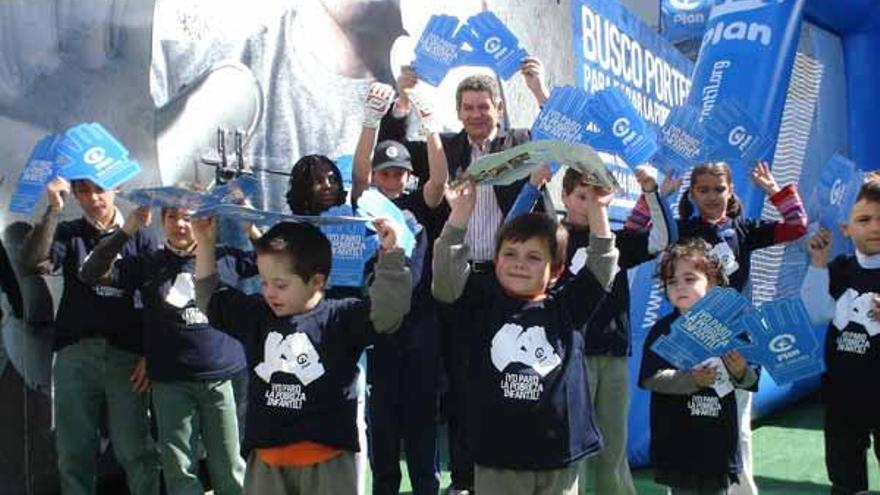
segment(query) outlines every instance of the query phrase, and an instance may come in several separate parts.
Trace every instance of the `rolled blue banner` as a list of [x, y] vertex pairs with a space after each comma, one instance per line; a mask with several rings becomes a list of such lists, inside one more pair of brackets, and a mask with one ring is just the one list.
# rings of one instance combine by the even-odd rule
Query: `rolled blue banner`
[[[407, 257], [411, 257], [416, 243], [414, 234], [410, 229], [402, 211], [390, 200], [380, 192], [374, 189], [371, 189], [363, 192], [357, 202], [357, 215], [370, 220], [378, 218], [383, 218], [387, 219], [391, 222], [397, 236], [397, 243], [403, 250]], [[372, 224], [367, 226], [372, 229]]]
[[593, 136], [588, 143], [594, 148], [601, 151], [605, 151], [618, 155], [632, 167], [646, 162], [657, 152], [658, 147], [656, 134], [650, 125], [643, 119], [627, 97], [618, 88], [607, 88], [596, 93], [585, 108], [587, 114], [599, 130], [599, 134]]
[[849, 224], [849, 213], [853, 206], [864, 179], [864, 172], [858, 169], [855, 163], [836, 152], [829, 160], [821, 173], [815, 192], [815, 196], [819, 209], [819, 219], [820, 225], [834, 232], [842, 225]]
[[778, 385], [783, 385], [807, 378], [821, 373], [825, 371], [821, 346], [815, 335], [807, 313], [800, 298], [789, 298], [766, 303], [759, 308], [744, 315], [743, 322], [748, 331], [752, 344], [739, 349], [747, 360], [761, 364], [767, 370]]
[[196, 211], [200, 209], [206, 201], [208, 194], [189, 190], [184, 188], [173, 186], [161, 186], [163, 187], [140, 188], [123, 191], [118, 196], [139, 206], [144, 206], [166, 208], [177, 208]]
[[662, 36], [673, 43], [677, 43], [700, 38], [704, 33], [708, 16], [714, 0], [661, 0], [661, 13], [660, 22]]
[[32, 214], [46, 186], [57, 174], [58, 167], [55, 163], [56, 148], [61, 136], [49, 134], [36, 143], [19, 178], [14, 192], [11, 198], [9, 210], [16, 213]]

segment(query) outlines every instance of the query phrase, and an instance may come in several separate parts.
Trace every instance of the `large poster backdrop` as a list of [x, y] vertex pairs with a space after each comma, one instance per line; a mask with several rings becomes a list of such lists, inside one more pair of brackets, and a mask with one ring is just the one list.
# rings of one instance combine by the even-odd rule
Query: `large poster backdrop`
[[[670, 44], [619, 3], [597, 0], [573, 0], [571, 5], [573, 26], [575, 80], [577, 85], [592, 94], [608, 87], [620, 88], [646, 121], [658, 128], [665, 120], [671, 108], [682, 104], [686, 101], [691, 84], [689, 77], [694, 65], [683, 56]], [[630, 169], [620, 160], [612, 155], [600, 153], [616, 176], [624, 191], [616, 198], [609, 211], [613, 221], [623, 222], [641, 192]]]
[[[685, 103], [691, 86], [690, 75], [694, 65], [678, 52], [671, 44], [641, 22], [636, 16], [616, 2], [601, 0], [573, 0], [572, 5], [576, 81], [579, 86], [592, 93], [609, 86], [620, 87], [647, 121], [658, 127], [664, 122], [671, 108]], [[631, 308], [630, 315], [633, 339], [633, 354], [630, 362], [631, 392], [628, 449], [632, 465], [644, 465], [649, 461], [647, 450], [650, 439], [648, 419], [650, 397], [648, 393], [638, 388], [636, 383], [642, 352], [641, 345], [647, 333], [659, 317], [669, 312], [662, 290], [653, 278], [656, 262], [651, 261], [633, 269], [630, 273]], [[640, 193], [639, 187], [628, 168], [612, 155], [600, 154], [612, 168], [625, 190], [623, 197], [614, 201], [611, 212], [619, 222], [625, 219]]]

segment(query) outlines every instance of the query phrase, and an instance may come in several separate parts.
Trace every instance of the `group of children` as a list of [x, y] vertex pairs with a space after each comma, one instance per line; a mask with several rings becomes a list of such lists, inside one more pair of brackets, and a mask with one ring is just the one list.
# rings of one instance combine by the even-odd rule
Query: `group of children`
[[[491, 270], [470, 261], [467, 232], [479, 194], [465, 174], [452, 188], [442, 142], [426, 105], [417, 107], [425, 132], [430, 178], [414, 193], [405, 192], [413, 168], [406, 146], [390, 140], [375, 145], [378, 123], [389, 110], [393, 90], [378, 84], [371, 89], [354, 163], [352, 205], [370, 184], [415, 218], [421, 245], [407, 258], [390, 221], [374, 221], [377, 249], [366, 292], [327, 287], [333, 256], [330, 240], [312, 224], [283, 222], [253, 236], [253, 252], [237, 254], [233, 264], [239, 276], [260, 275], [261, 294], [246, 294], [219, 276], [216, 218], [191, 219], [191, 211], [169, 207], [161, 209], [162, 246], [149, 228], [150, 208], [136, 208], [124, 219], [114, 205], [114, 194], [86, 181], [53, 181], [48, 187], [49, 209], [25, 245], [23, 261], [30, 271], [64, 270], [64, 290], [58, 315], [54, 371], [58, 453], [64, 493], [94, 493], [99, 405], [106, 398], [111, 438], [133, 494], [158, 493], [160, 465], [168, 493], [198, 493], [203, 489], [197, 474], [200, 436], [214, 492], [341, 494], [357, 493], [357, 361], [368, 346], [371, 385], [369, 452], [376, 493], [397, 493], [400, 480], [398, 461], [403, 440], [415, 493], [437, 493], [435, 422], [441, 332], [451, 333], [449, 352], [466, 380], [464, 400], [453, 413], [463, 417], [475, 467], [474, 492], [480, 494], [578, 494], [589, 482], [598, 494], [635, 493], [626, 459], [628, 362], [631, 351], [628, 269], [660, 255], [658, 276], [675, 311], [655, 323], [645, 342], [638, 384], [651, 391], [651, 454], [656, 480], [676, 493], [726, 493], [730, 487], [753, 484], [747, 472], [750, 392], [756, 390], [760, 369], [733, 351], [691, 370], [679, 370], [651, 350], [651, 344], [715, 286], [746, 287], [752, 251], [803, 237], [807, 227], [806, 213], [793, 185], [779, 187], [765, 163], [756, 165], [751, 178], [782, 214], [781, 222], [746, 218], [733, 191], [731, 169], [723, 162], [695, 166], [674, 221], [663, 204], [662, 189], [643, 168], [636, 173], [645, 195], [623, 229], [612, 232], [607, 211], [613, 195], [570, 168], [563, 177], [564, 220], [531, 211], [544, 179], [535, 173], [496, 235]], [[872, 434], [880, 458], [880, 402], [866, 393], [880, 367], [880, 179], [871, 176], [862, 188], [845, 229], [857, 252], [828, 263], [829, 235], [824, 230], [808, 242], [811, 262], [803, 290], [813, 320], [830, 323], [826, 351], [826, 459], [835, 494], [867, 491], [865, 452]], [[347, 201], [340, 170], [326, 157], [311, 155], [295, 164], [287, 200], [294, 214], [318, 214]], [[245, 368], [249, 374], [243, 445], [239, 439], [231, 379]], [[57, 222], [68, 191], [83, 208], [83, 219]], [[158, 439], [152, 440], [146, 390], [150, 387]]]

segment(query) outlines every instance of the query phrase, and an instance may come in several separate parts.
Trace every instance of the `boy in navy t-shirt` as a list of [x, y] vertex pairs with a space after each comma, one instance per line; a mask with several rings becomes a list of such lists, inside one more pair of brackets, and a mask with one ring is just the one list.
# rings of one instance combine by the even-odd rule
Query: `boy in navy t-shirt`
[[329, 241], [314, 225], [285, 222], [275, 225], [255, 243], [263, 295], [248, 296], [233, 288], [217, 284], [214, 218], [194, 221], [196, 239], [196, 302], [214, 327], [233, 335], [243, 343], [251, 370], [244, 448], [248, 455], [244, 486], [245, 493], [301, 493], [328, 494], [357, 493], [354, 453], [359, 450], [355, 418], [357, 403], [357, 361], [371, 333], [396, 331], [410, 307], [411, 278], [392, 228], [385, 221], [375, 221], [381, 245], [369, 300], [352, 298], [333, 300], [325, 298], [323, 291], [330, 271], [332, 254]]
[[[143, 356], [142, 311], [136, 308], [132, 291], [110, 284], [87, 286], [77, 277], [81, 266], [97, 244], [117, 231], [123, 223], [123, 217], [115, 206], [115, 191], [105, 190], [88, 180], [77, 180], [69, 184], [59, 177], [47, 186], [49, 208], [22, 247], [21, 260], [24, 272], [45, 274], [61, 270], [64, 281], [64, 287], [56, 318], [55, 331], [53, 374], [57, 451], [62, 493], [95, 493], [97, 476], [97, 455], [100, 445], [98, 430], [102, 403], [106, 402], [110, 435], [116, 457], [125, 470], [128, 487], [133, 494], [159, 494], [159, 459], [150, 431], [147, 390], [149, 386]], [[140, 231], [122, 245], [120, 252], [124, 257], [153, 251], [159, 242], [150, 231]], [[82, 218], [58, 223], [66, 196], [72, 192], [83, 212]]]
[[204, 443], [212, 488], [219, 495], [241, 493], [245, 464], [241, 457], [232, 378], [245, 367], [244, 351], [238, 341], [210, 326], [205, 315], [196, 307], [194, 299], [195, 243], [188, 210], [164, 207], [160, 214], [166, 242], [161, 249], [120, 257], [121, 247], [149, 223], [151, 215], [148, 206], [131, 211], [122, 228], [99, 243], [80, 269], [80, 278], [87, 284], [111, 282], [132, 291], [140, 290], [144, 304], [146, 370], [152, 383], [152, 392], [164, 480], [170, 493], [205, 492], [198, 477], [198, 437]]
[[584, 362], [584, 337], [582, 332], [603, 300], [613, 280], [618, 257], [606, 210], [612, 194], [597, 188], [591, 189], [588, 213], [591, 233], [586, 268], [557, 291], [547, 291], [564, 269], [567, 237], [566, 230], [544, 214], [529, 214], [518, 217], [501, 228], [496, 241], [494, 272], [471, 273], [465, 234], [475, 201], [475, 186], [469, 181], [448, 194], [452, 212], [435, 246], [433, 295], [441, 302], [454, 305], [452, 309], [467, 316], [459, 329], [461, 346], [453, 351], [469, 354], [467, 374], [470, 378], [467, 394], [468, 422], [475, 463], [475, 491], [480, 494], [578, 493], [578, 461], [601, 450], [601, 439], [593, 421]]
[[824, 425], [826, 466], [833, 493], [867, 493], [868, 481], [865, 451], [873, 440], [875, 456], [880, 460], [880, 396], [876, 394], [877, 379], [880, 374], [880, 178], [875, 175], [863, 185], [849, 216], [849, 224], [843, 227], [845, 234], [853, 240], [856, 255], [842, 255], [828, 263], [831, 235], [823, 229], [808, 244], [811, 261], [802, 287], [801, 296], [814, 324], [828, 323], [825, 345], [826, 372], [823, 378], [822, 393], [826, 408]]

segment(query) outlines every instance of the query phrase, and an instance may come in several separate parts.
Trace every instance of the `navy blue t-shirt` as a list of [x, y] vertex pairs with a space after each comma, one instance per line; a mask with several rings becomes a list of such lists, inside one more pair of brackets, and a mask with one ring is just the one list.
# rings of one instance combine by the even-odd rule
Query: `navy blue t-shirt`
[[836, 302], [836, 315], [828, 327], [825, 344], [826, 372], [823, 377], [823, 399], [827, 404], [869, 411], [876, 419], [880, 414], [880, 396], [875, 392], [880, 371], [880, 322], [871, 318], [873, 307], [873, 297], [880, 294], [880, 269], [866, 269], [861, 267], [854, 256], [840, 256], [829, 264], [830, 294]]
[[243, 348], [237, 340], [211, 327], [206, 316], [196, 307], [193, 276], [195, 265], [195, 256], [181, 256], [168, 249], [159, 249], [133, 257], [124, 257], [114, 264], [114, 277], [119, 284], [132, 290], [140, 290], [144, 301], [145, 348], [148, 376], [154, 381], [199, 380], [227, 380], [246, 366]]
[[[628, 230], [615, 231], [615, 241], [619, 254], [618, 265], [620, 269], [615, 278], [610, 292], [591, 320], [585, 335], [585, 355], [625, 357], [631, 355], [631, 332], [629, 318], [630, 302], [628, 277], [627, 270], [655, 257], [648, 250], [648, 232], [635, 232]], [[566, 269], [556, 286], [562, 287], [581, 270], [585, 268], [587, 248], [589, 244], [589, 230], [573, 226], [565, 223], [569, 236], [566, 260]]]
[[246, 295], [235, 289], [222, 285], [212, 294], [207, 316], [212, 325], [239, 339], [245, 347], [250, 374], [244, 445], [245, 450], [282, 446], [304, 441], [310, 441], [349, 451], [359, 451], [356, 426], [358, 359], [372, 330], [369, 301], [364, 299], [333, 300], [325, 298], [313, 309], [301, 314], [277, 318], [260, 295]]
[[[134, 291], [110, 284], [87, 285], [80, 281], [78, 274], [85, 259], [98, 243], [116, 231], [101, 232], [83, 218], [59, 223], [56, 229], [50, 252], [50, 258], [54, 270], [62, 269], [64, 287], [56, 319], [54, 349], [59, 350], [86, 337], [103, 337], [114, 347], [137, 354], [143, 354], [143, 336], [142, 311], [135, 307]], [[149, 230], [141, 229], [125, 243], [120, 252], [121, 257], [135, 256], [155, 250], [158, 245], [158, 237]]]
[[467, 353], [467, 407], [474, 462], [483, 466], [512, 469], [554, 469], [568, 466], [584, 456], [598, 452], [602, 447], [600, 435], [594, 424], [592, 408], [587, 390], [587, 373], [584, 360], [583, 330], [606, 295], [590, 271], [586, 270], [559, 290], [551, 292], [542, 302], [529, 302], [507, 296], [492, 273], [471, 274], [461, 297], [450, 306], [452, 310], [466, 316], [453, 331], [457, 332], [455, 353]]
[[[736, 474], [742, 469], [738, 445], [738, 421], [735, 395], [732, 391], [721, 398], [713, 388], [703, 388], [689, 395], [677, 395], [652, 392], [650, 410], [651, 446], [651, 460], [654, 467], [660, 470], [708, 475]], [[659, 336], [669, 334], [672, 322], [680, 315], [675, 311], [661, 319], [653, 326], [645, 340], [639, 380], [640, 387], [649, 378], [654, 376], [659, 370], [676, 368], [650, 349]]]
[[688, 219], [679, 219], [677, 223], [679, 239], [695, 238], [701, 238], [713, 246], [713, 251], [721, 260], [729, 280], [729, 286], [741, 292], [749, 280], [751, 260], [751, 255], [753, 251], [771, 246], [777, 243], [775, 235], [777, 227], [777, 222], [757, 219], [748, 219], [741, 216], [733, 219], [728, 218], [717, 224], [711, 224], [698, 217], [692, 217]]

